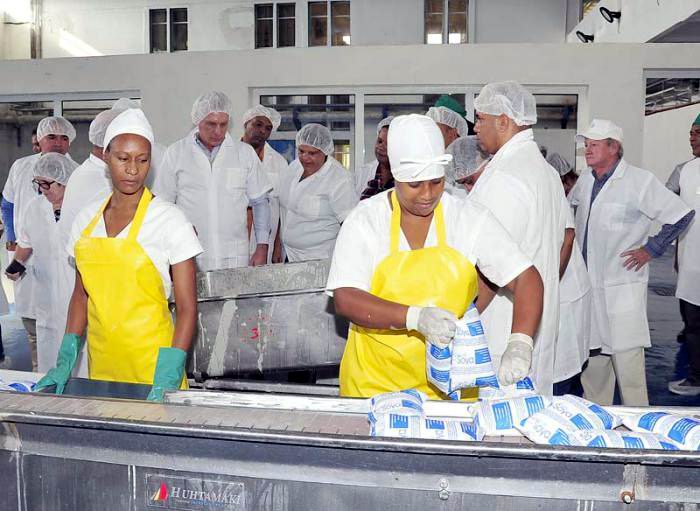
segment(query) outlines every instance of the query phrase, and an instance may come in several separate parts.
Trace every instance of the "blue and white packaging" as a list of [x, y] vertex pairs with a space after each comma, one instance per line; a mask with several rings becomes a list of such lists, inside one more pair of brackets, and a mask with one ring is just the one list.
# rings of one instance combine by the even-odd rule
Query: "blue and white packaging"
[[700, 451], [700, 420], [692, 417], [688, 417], [662, 412], [650, 412], [628, 417], [623, 420], [624, 425], [633, 431], [649, 431], [667, 437], [673, 441], [683, 450]]
[[34, 382], [21, 380], [17, 380], [13, 381], [6, 382], [8, 386], [16, 391], [21, 392], [33, 392], [34, 388], [36, 384]]
[[413, 438], [420, 438], [421, 432], [421, 423], [424, 419], [420, 416], [402, 414], [398, 413], [377, 413], [379, 414], [369, 413], [370, 431], [370, 435], [374, 437]]
[[572, 445], [570, 435], [578, 430], [574, 427], [572, 423], [550, 407], [547, 407], [526, 419], [520, 424], [516, 426], [519, 431], [530, 440], [536, 444], [553, 445], [560, 445], [567, 446]]
[[385, 393], [377, 395], [369, 399], [369, 404], [370, 412], [374, 414], [389, 413], [388, 412], [413, 416], [423, 416], [423, 404], [428, 398], [426, 394], [415, 389], [410, 389], [402, 391]]
[[440, 348], [426, 340], [425, 344], [426, 348], [426, 373], [428, 382], [429, 382], [445, 394], [449, 394], [453, 391], [450, 387], [450, 371], [452, 356], [451, 344], [444, 348]]
[[520, 434], [517, 427], [522, 421], [541, 411], [551, 403], [550, 398], [543, 396], [527, 396], [529, 397], [515, 398], [503, 400], [483, 401], [478, 404], [477, 418], [486, 435], [493, 436], [519, 436]]
[[508, 386], [499, 385], [498, 387], [483, 387], [479, 389], [479, 399], [484, 401], [493, 400], [499, 400], [537, 395], [537, 391], [531, 378], [529, 376], [516, 383]]
[[595, 403], [573, 395], [567, 395], [559, 397], [553, 397], [549, 408], [571, 423], [576, 430], [593, 429], [614, 429], [622, 424], [622, 420], [618, 417], [610, 413]]
[[636, 432], [616, 430], [581, 430], [569, 435], [571, 441], [573, 445], [588, 447], [615, 448], [638, 449], [679, 450], [679, 447], [671, 440], [661, 435], [649, 432]]
[[454, 339], [452, 343], [452, 355], [450, 373], [451, 390], [473, 387], [498, 387], [498, 383], [494, 369], [485, 333], [476, 307], [472, 304], [461, 320], [457, 321], [457, 327]]
[[421, 423], [421, 430], [420, 437], [424, 439], [454, 440], [463, 441], [479, 441], [483, 439], [484, 435], [484, 431], [480, 426], [478, 418], [471, 420], [445, 419], [425, 418]]

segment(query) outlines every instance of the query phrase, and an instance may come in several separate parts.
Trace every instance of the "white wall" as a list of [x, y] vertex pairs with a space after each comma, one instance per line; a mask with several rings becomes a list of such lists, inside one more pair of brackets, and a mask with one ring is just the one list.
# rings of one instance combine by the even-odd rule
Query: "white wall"
[[388, 90], [413, 87], [478, 85], [495, 80], [515, 79], [527, 85], [559, 87], [571, 86], [582, 89], [577, 129], [583, 128], [594, 117], [613, 118], [625, 131], [627, 156], [631, 162], [641, 164], [644, 127], [644, 70], [697, 67], [697, 46], [692, 44], [666, 45], [631, 45], [499, 44], [495, 45], [390, 46], [210, 52], [0, 62], [0, 102], [3, 95], [126, 90], [140, 91], [144, 107], [161, 142], [169, 143], [184, 135], [190, 127], [189, 114], [191, 103], [198, 94], [211, 89], [221, 89], [229, 94], [238, 115], [250, 106], [255, 90], [267, 87], [285, 88], [291, 93], [300, 87], [318, 87], [330, 94], [337, 90], [352, 91], [362, 87]]
[[6, 6], [0, 5], [0, 60], [7, 59], [23, 59], [30, 58], [31, 25], [28, 23], [31, 19], [31, 12], [28, 0], [11, 0], [15, 3]]
[[[570, 42], [579, 42], [575, 32], [580, 30], [587, 34], [594, 34], [596, 43], [601, 42], [647, 42], [677, 24], [685, 20], [695, 13], [700, 10], [700, 0], [602, 0], [598, 6], [587, 14], [571, 32], [566, 39]], [[608, 23], [599, 12], [599, 7], [606, 7], [612, 11], [622, 11], [622, 16], [619, 22]]]
[[397, 45], [412, 44], [420, 44], [424, 42], [424, 0], [351, 0], [351, 17], [352, 45], [358, 45], [393, 44]]
[[475, 8], [476, 15], [475, 43], [531, 43], [564, 42], [566, 37], [567, 15], [567, 6], [570, 2], [559, 0], [471, 0], [476, 2]]
[[644, 121], [644, 134], [643, 167], [652, 171], [664, 182], [670, 175], [676, 165], [693, 157], [689, 141], [689, 133], [691, 125], [700, 112], [700, 105], [694, 105], [645, 116]]

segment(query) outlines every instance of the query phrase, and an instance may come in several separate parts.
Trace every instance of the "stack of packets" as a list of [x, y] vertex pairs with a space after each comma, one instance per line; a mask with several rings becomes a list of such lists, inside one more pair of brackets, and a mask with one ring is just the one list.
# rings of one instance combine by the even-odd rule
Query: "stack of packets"
[[479, 399], [496, 399], [535, 394], [535, 389], [529, 377], [509, 387], [500, 386], [494, 370], [487, 339], [476, 307], [473, 303], [463, 317], [456, 322], [457, 327], [454, 339], [448, 346], [442, 349], [426, 341], [426, 371], [428, 381], [450, 399], [460, 400], [460, 389], [479, 387]]
[[404, 391], [394, 392], [377, 395], [369, 400], [370, 411], [368, 415], [371, 428], [371, 436], [403, 438], [438, 439], [445, 440], [478, 441], [484, 437], [483, 430], [479, 426], [478, 419], [428, 418], [425, 413], [423, 405], [427, 400], [427, 395], [414, 389]]

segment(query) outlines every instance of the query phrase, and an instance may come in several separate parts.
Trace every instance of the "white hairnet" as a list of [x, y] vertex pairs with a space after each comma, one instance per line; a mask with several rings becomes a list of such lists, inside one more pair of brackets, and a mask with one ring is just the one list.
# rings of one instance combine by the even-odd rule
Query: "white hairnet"
[[482, 163], [487, 159], [489, 155], [483, 152], [479, 147], [476, 136], [467, 136], [458, 138], [447, 147], [446, 152], [453, 156], [452, 164], [447, 167], [446, 172], [446, 179], [450, 184], [454, 184], [457, 180], [468, 176], [476, 172]]
[[304, 125], [296, 134], [296, 145], [297, 149], [301, 145], [308, 145], [317, 149], [318, 149], [328, 156], [332, 155], [334, 151], [334, 143], [329, 129], [322, 125], [314, 123]]
[[244, 113], [242, 122], [244, 126], [251, 120], [257, 117], [266, 117], [271, 123], [273, 132], [277, 130], [281, 122], [281, 115], [274, 109], [258, 104], [248, 110]]
[[230, 116], [232, 109], [232, 105], [230, 100], [227, 95], [222, 92], [213, 91], [200, 95], [194, 102], [191, 113], [191, 118], [194, 125], [198, 125], [203, 120], [211, 113], [224, 113]]
[[59, 116], [52, 116], [41, 119], [37, 127], [37, 141], [41, 141], [45, 136], [53, 134], [54, 135], [64, 135], [68, 137], [71, 144], [76, 136], [76, 131], [70, 122], [64, 118]]
[[387, 116], [378, 123], [377, 128], [377, 135], [384, 127], [388, 128], [391, 122], [394, 118], [394, 116]]
[[100, 112], [90, 124], [88, 137], [90, 142], [95, 146], [100, 147], [104, 147], [104, 140], [105, 134], [109, 125], [123, 110], [119, 110], [111, 109]]
[[467, 136], [468, 132], [468, 126], [466, 120], [460, 115], [447, 107], [441, 106], [436, 107], [430, 107], [426, 115], [437, 123], [443, 124], [458, 130], [459, 137]]
[[49, 179], [57, 182], [65, 186], [71, 174], [76, 167], [77, 169], [77, 164], [67, 157], [58, 153], [47, 153], [40, 156], [33, 169], [33, 173], [34, 177], [40, 177]]
[[560, 176], [564, 176], [573, 169], [570, 163], [558, 153], [550, 153], [546, 158], [547, 162], [556, 169]]
[[474, 102], [474, 109], [478, 112], [496, 116], [504, 114], [510, 118], [519, 126], [533, 125], [537, 123], [536, 102], [534, 97], [525, 87], [514, 81], [499, 82], [491, 83], [483, 87], [479, 95]]
[[129, 98], [120, 98], [110, 107], [114, 110], [125, 110], [133, 108], [141, 108], [138, 102]]
[[119, 135], [128, 133], [139, 135], [145, 138], [153, 145], [154, 141], [154, 134], [150, 124], [142, 110], [138, 109], [129, 109], [120, 113], [108, 126], [104, 139], [104, 147], [107, 148], [112, 140]]
[[424, 181], [439, 178], [445, 176], [445, 167], [452, 161], [452, 155], [445, 154], [444, 139], [441, 132], [433, 120], [424, 115], [410, 114], [395, 117], [391, 123], [388, 135], [388, 153], [392, 174], [395, 180], [399, 182], [413, 182]]

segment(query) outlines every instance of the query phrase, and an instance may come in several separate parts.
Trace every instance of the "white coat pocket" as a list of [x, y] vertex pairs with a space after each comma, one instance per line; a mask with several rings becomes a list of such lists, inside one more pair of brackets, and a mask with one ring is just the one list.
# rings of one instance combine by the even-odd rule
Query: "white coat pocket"
[[225, 184], [227, 191], [231, 192], [235, 192], [240, 191], [245, 189], [246, 182], [245, 179], [245, 175], [242, 169], [238, 168], [231, 168], [226, 170], [226, 175]]
[[318, 218], [321, 214], [323, 207], [323, 196], [312, 196], [314, 195], [301, 198], [299, 202], [299, 210], [300, 214], [307, 218]]
[[607, 203], [608, 204], [603, 204], [601, 212], [604, 228], [609, 231], [623, 231], [625, 228], [625, 217], [626, 209], [625, 205], [621, 204]]
[[605, 285], [605, 297], [610, 328], [610, 334], [614, 351], [618, 352], [640, 347], [650, 347], [650, 338], [647, 317], [647, 283], [643, 281], [612, 285]]

